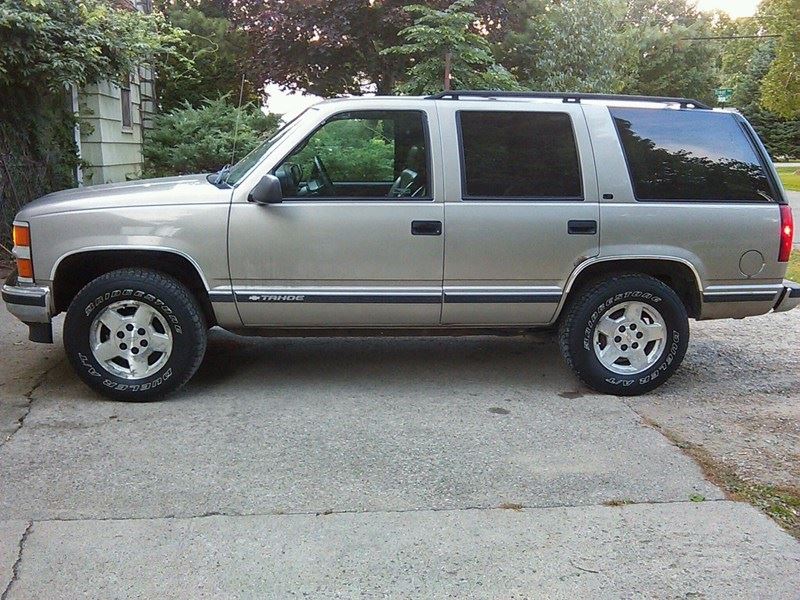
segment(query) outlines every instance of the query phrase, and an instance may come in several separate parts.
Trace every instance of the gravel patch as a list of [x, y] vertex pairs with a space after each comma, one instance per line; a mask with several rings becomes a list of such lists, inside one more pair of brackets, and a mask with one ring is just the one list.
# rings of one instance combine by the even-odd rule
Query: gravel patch
[[800, 353], [800, 309], [782, 314], [770, 314], [743, 320], [692, 322], [689, 349], [684, 363], [670, 382], [649, 395], [628, 399], [628, 404], [642, 416], [655, 422], [678, 437], [701, 446], [716, 460], [735, 470], [738, 476], [753, 483], [791, 487], [800, 487]]

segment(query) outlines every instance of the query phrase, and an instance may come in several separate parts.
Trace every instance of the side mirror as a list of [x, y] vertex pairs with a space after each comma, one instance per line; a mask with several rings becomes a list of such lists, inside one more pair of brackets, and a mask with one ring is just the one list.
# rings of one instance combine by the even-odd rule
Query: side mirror
[[282, 202], [282, 191], [279, 179], [275, 175], [269, 174], [265, 174], [252, 190], [248, 196], [248, 201], [260, 204], [276, 204]]

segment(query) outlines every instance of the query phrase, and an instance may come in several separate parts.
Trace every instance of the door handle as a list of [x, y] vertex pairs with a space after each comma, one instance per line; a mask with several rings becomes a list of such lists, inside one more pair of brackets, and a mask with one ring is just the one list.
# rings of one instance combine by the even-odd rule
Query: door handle
[[568, 220], [568, 234], [581, 235], [593, 235], [597, 233], [597, 222], [594, 220]]
[[428, 235], [437, 236], [442, 234], [442, 221], [432, 221], [416, 220], [411, 222], [411, 231], [412, 235]]

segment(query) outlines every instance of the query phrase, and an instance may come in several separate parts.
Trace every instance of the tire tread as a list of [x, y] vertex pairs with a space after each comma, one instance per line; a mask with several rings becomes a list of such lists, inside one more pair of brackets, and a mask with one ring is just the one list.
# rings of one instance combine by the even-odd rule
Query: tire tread
[[[193, 294], [181, 283], [172, 277], [156, 270], [144, 268], [124, 268], [105, 273], [85, 285], [75, 296], [70, 304], [68, 311], [72, 310], [75, 303], [90, 287], [113, 281], [128, 280], [147, 283], [173, 294], [183, 306], [191, 321], [190, 326], [203, 333], [199, 337], [199, 343], [193, 345], [191, 349], [192, 353], [188, 368], [164, 394], [173, 392], [184, 386], [196, 372], [202, 362], [207, 347], [206, 325], [202, 310]], [[140, 394], [143, 401], [154, 398], [163, 394]], [[136, 400], [126, 393], [125, 399]]]
[[570, 335], [576, 325], [577, 317], [594, 296], [604, 288], [628, 281], [640, 282], [644, 280], [651, 284], [664, 288], [674, 295], [678, 302], [683, 304], [673, 289], [661, 281], [649, 275], [638, 273], [627, 273], [607, 277], [585, 287], [572, 292], [573, 298], [569, 300], [560, 322], [557, 335], [557, 342], [563, 359], [570, 370], [577, 376], [580, 381], [591, 388], [596, 389], [587, 374], [573, 359], [569, 341]]

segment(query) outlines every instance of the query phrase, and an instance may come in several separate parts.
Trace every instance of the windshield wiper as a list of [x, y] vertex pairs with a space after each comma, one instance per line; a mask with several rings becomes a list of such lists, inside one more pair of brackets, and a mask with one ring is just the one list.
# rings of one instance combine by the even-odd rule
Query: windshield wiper
[[231, 170], [231, 164], [227, 164], [215, 173], [212, 173], [207, 176], [208, 181], [220, 187], [226, 184], [226, 180]]

